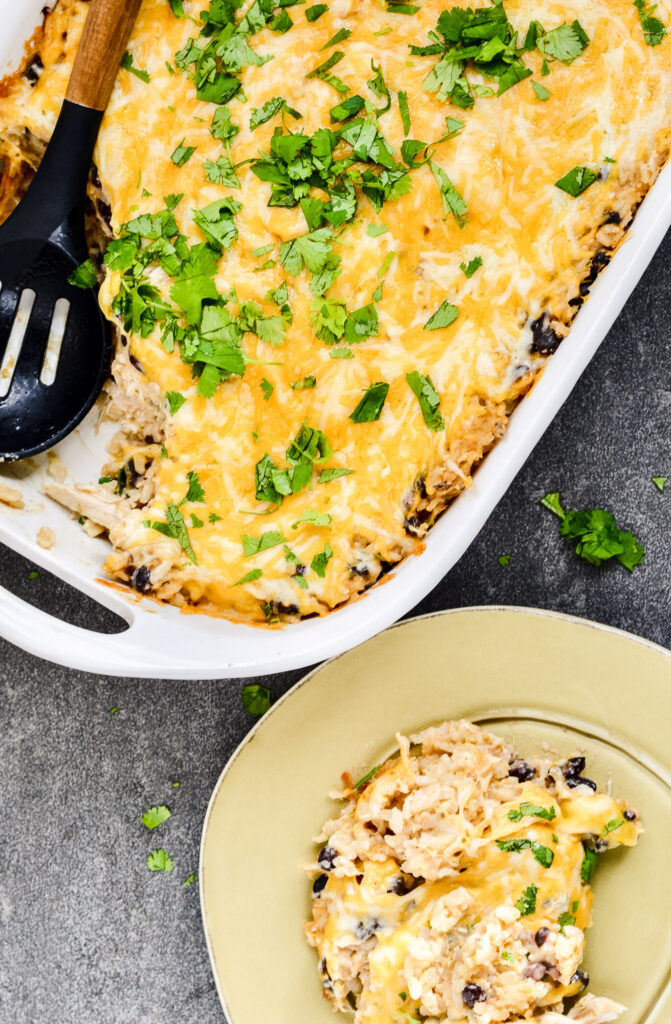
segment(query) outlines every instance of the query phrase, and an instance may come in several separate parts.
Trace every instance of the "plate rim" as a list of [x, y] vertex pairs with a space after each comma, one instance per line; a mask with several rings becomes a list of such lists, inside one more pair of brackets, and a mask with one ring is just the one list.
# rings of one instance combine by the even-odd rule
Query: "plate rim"
[[[324, 668], [345, 657], [364, 644], [371, 642], [382, 634], [377, 635], [346, 651], [325, 660], [314, 667], [285, 692], [255, 724], [236, 747], [225, 764], [215, 784], [207, 806], [203, 821], [199, 851], [198, 879], [201, 920], [211, 971], [220, 1003], [225, 1017], [229, 1024], [235, 1024], [230, 1012], [216, 965], [208, 923], [204, 884], [205, 864], [205, 847], [210, 820], [221, 786], [238, 758], [262, 727], [267, 724], [274, 712]], [[504, 612], [563, 621], [583, 626], [588, 629], [623, 637], [664, 656], [671, 662], [671, 651], [660, 644], [618, 627], [555, 610], [514, 605], [495, 604], [465, 606], [437, 610], [397, 621], [384, 632], [400, 629], [417, 622], [434, 618], [477, 612], [498, 613]]]

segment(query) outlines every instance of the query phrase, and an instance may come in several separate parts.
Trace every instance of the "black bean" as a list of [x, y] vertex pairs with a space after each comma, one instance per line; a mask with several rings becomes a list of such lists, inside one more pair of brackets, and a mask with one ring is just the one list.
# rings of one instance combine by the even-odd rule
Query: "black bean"
[[326, 845], [320, 852], [318, 856], [318, 865], [325, 871], [330, 871], [333, 869], [335, 861], [338, 855], [336, 850]]
[[148, 567], [143, 565], [135, 569], [131, 577], [131, 584], [135, 590], [145, 595], [151, 591], [151, 586], [150, 571]]
[[537, 962], [528, 965], [523, 972], [523, 978], [530, 978], [536, 981], [541, 981], [547, 972], [547, 965], [542, 962]]
[[468, 1008], [472, 1009], [476, 1003], [486, 1001], [487, 996], [483, 989], [477, 984], [470, 983], [466, 985], [462, 991], [462, 999], [464, 1003]]
[[538, 947], [542, 947], [549, 935], [549, 929], [546, 927], [542, 927], [537, 930], [535, 937], [535, 942]]
[[576, 788], [577, 786], [584, 785], [596, 791], [597, 787], [595, 782], [585, 777], [580, 774], [584, 771], [586, 764], [585, 756], [576, 756], [566, 760], [562, 766], [562, 771], [567, 784], [571, 788]]
[[328, 881], [328, 875], [322, 874], [317, 877], [313, 884], [312, 891], [315, 896], [318, 896], [322, 892], [326, 885]]
[[410, 891], [407, 887], [403, 876], [400, 876], [394, 880], [388, 892], [401, 896], [406, 894]]
[[613, 210], [608, 213], [605, 219], [604, 224], [621, 224], [621, 216], [618, 212]]
[[600, 250], [591, 258], [589, 273], [582, 282], [580, 286], [580, 294], [584, 296], [588, 294], [592, 285], [600, 273], [610, 261], [612, 255], [604, 250]]
[[31, 86], [35, 85], [39, 79], [44, 66], [43, 62], [39, 54], [35, 54], [23, 72], [24, 77], [30, 82]]
[[553, 353], [558, 347], [562, 340], [561, 336], [557, 334], [550, 324], [550, 314], [546, 312], [530, 324], [533, 337], [531, 351], [546, 355]]
[[524, 761], [515, 761], [511, 766], [509, 770], [509, 776], [515, 777], [520, 782], [525, 782], [533, 779], [536, 775], [536, 768]]
[[631, 810], [626, 810], [622, 813], [625, 820], [630, 822], [635, 820], [637, 816], [635, 812]]
[[570, 980], [570, 984], [574, 984], [579, 981], [582, 985], [582, 989], [586, 988], [590, 980], [589, 975], [581, 970], [577, 970], [573, 975]]
[[360, 921], [357, 925], [355, 931], [356, 938], [360, 941], [365, 941], [371, 937], [380, 929], [381, 925], [379, 921], [375, 918], [369, 918], [366, 922]]

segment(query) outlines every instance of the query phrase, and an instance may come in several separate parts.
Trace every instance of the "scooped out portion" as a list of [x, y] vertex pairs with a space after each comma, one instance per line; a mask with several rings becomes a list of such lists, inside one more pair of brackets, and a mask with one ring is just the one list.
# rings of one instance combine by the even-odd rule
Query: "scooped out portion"
[[615, 1021], [626, 1008], [608, 998], [585, 993], [590, 978], [580, 969], [592, 915], [592, 877], [602, 855], [617, 846], [634, 846], [641, 831], [640, 814], [626, 803], [603, 792], [585, 774], [585, 757], [521, 759], [503, 740], [464, 720], [446, 722], [409, 737], [398, 735], [399, 752], [355, 783], [344, 774], [345, 790], [334, 795], [346, 801], [340, 815], [323, 826], [317, 860], [305, 866], [313, 878], [313, 917], [305, 926], [309, 943], [317, 949], [324, 992], [336, 1009], [354, 1013], [354, 1024], [499, 1024], [522, 1021], [592, 1024]]

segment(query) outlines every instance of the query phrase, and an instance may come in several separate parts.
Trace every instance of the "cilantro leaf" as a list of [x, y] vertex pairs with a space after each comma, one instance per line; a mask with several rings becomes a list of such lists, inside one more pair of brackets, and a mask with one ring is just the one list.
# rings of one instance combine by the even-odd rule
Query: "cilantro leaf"
[[205, 495], [197, 473], [191, 471], [187, 473], [187, 479], [189, 484], [187, 492], [181, 503], [192, 502], [205, 503]]
[[232, 586], [237, 587], [246, 583], [254, 581], [262, 577], [263, 573], [263, 569], [258, 568], [253, 569], [235, 583]]
[[139, 79], [146, 83], [150, 82], [150, 75], [148, 71], [134, 66], [134, 59], [132, 54], [128, 50], [122, 56], [120, 64], [122, 68], [128, 71]]
[[576, 916], [567, 911], [560, 913], [558, 919], [558, 923], [560, 927], [560, 933], [565, 935], [564, 930], [566, 926], [574, 926], [576, 921]]
[[344, 121], [360, 112], [365, 107], [365, 101], [360, 95], [354, 95], [343, 100], [337, 105], [330, 109], [330, 118], [332, 122]]
[[652, 482], [661, 493], [664, 493], [668, 477], [662, 476], [655, 476], [651, 478]]
[[300, 524], [304, 522], [321, 527], [330, 527], [333, 518], [327, 513], [320, 513], [314, 509], [308, 509], [292, 524], [292, 529], [297, 529]]
[[404, 133], [406, 137], [410, 134], [411, 128], [411, 118], [408, 101], [407, 93], [403, 91], [399, 91], [397, 95], [399, 107]]
[[83, 289], [87, 289], [94, 288], [98, 282], [96, 269], [91, 259], [89, 258], [79, 265], [75, 269], [68, 277], [68, 284]]
[[174, 864], [169, 854], [164, 849], [160, 848], [151, 852], [148, 856], [146, 862], [149, 870], [154, 872], [161, 871], [170, 873], [173, 870]]
[[285, 540], [280, 530], [269, 530], [256, 537], [244, 534], [241, 537], [245, 558], [284, 542]]
[[442, 430], [445, 425], [440, 409], [440, 398], [432, 384], [430, 377], [421, 374], [416, 370], [406, 374], [406, 381], [418, 400], [425, 423], [429, 429], [436, 432]]
[[319, 483], [326, 483], [344, 476], [349, 475], [355, 472], [354, 470], [346, 468], [335, 468], [331, 469], [325, 469], [320, 472]]
[[656, 46], [661, 44], [667, 32], [667, 30], [662, 22], [659, 18], [652, 16], [652, 12], [656, 9], [656, 5], [648, 5], [645, 0], [633, 0], [634, 6], [638, 9], [639, 17], [646, 44], [650, 46]]
[[205, 178], [209, 182], [234, 188], [241, 188], [239, 179], [231, 162], [226, 156], [222, 155], [215, 161], [208, 160], [204, 161], [202, 165], [205, 171]]
[[589, 43], [589, 37], [576, 19], [571, 25], [564, 24], [541, 35], [537, 41], [537, 46], [543, 56], [556, 59], [566, 64], [571, 64], [576, 58], [580, 56]]
[[576, 542], [576, 553], [592, 565], [598, 566], [614, 557], [626, 568], [631, 571], [644, 560], [644, 547], [630, 531], [624, 531], [619, 528], [612, 514], [602, 509], [594, 509], [564, 512], [559, 501], [559, 495], [556, 493], [545, 496], [541, 503], [561, 517], [560, 533], [568, 539]]
[[521, 916], [528, 916], [534, 913], [536, 909], [536, 900], [538, 889], [536, 885], [532, 884], [524, 890], [523, 894], [515, 904], [516, 908], [520, 911]]
[[185, 146], [185, 139], [176, 147], [171, 156], [171, 160], [176, 166], [181, 167], [188, 161], [196, 150], [196, 146]]
[[230, 197], [224, 197], [193, 213], [193, 221], [200, 229], [211, 244], [228, 249], [239, 236], [234, 221], [234, 215], [240, 211], [242, 204]]
[[260, 386], [264, 396], [264, 400], [268, 401], [270, 398], [274, 390], [274, 386], [265, 378], [261, 380]]
[[523, 816], [528, 816], [537, 817], [549, 821], [553, 820], [556, 816], [555, 808], [553, 806], [549, 807], [545, 807], [527, 802], [522, 802], [519, 808], [510, 810], [508, 813], [509, 820], [519, 822]]
[[354, 790], [361, 791], [373, 778], [383, 765], [379, 764], [375, 766], [355, 783], [353, 787]]
[[587, 167], [579, 165], [555, 182], [555, 186], [573, 197], [576, 197], [583, 193], [588, 187], [598, 180], [599, 175]]
[[471, 278], [482, 265], [483, 261], [482, 257], [478, 256], [466, 263], [465, 261], [460, 264], [460, 268], [467, 278]]
[[466, 202], [461, 196], [455, 186], [453, 185], [444, 169], [438, 165], [434, 161], [430, 161], [430, 165], [431, 169], [440, 191], [444, 209], [446, 213], [452, 213], [459, 227], [464, 229], [466, 222], [466, 214], [468, 207]]
[[596, 851], [585, 846], [581, 868], [581, 879], [585, 884], [589, 884], [591, 880], [597, 863], [598, 855]]
[[330, 544], [326, 543], [323, 552], [316, 553], [311, 562], [311, 568], [319, 577], [324, 578], [327, 565], [333, 554]]
[[349, 417], [353, 423], [371, 422], [379, 420], [389, 389], [389, 384], [384, 382], [376, 382], [368, 387], [363, 396]]
[[499, 849], [506, 852], [517, 853], [530, 849], [534, 857], [540, 865], [548, 869], [552, 864], [554, 859], [554, 855], [553, 851], [541, 844], [532, 840], [515, 838], [507, 840], [496, 840], [496, 844]]
[[144, 826], [149, 830], [153, 830], [171, 817], [171, 812], [167, 806], [161, 805], [151, 807], [143, 814], [141, 819]]
[[536, 97], [541, 101], [546, 101], [553, 95], [549, 90], [539, 83], [532, 81], [532, 86], [534, 90]]
[[147, 522], [148, 526], [170, 538], [177, 540], [183, 550], [194, 564], [198, 564], [181, 511], [174, 502], [169, 502], [166, 511], [166, 521]]
[[315, 4], [305, 10], [305, 16], [307, 21], [311, 23], [317, 20], [327, 11], [329, 10], [328, 5], [323, 3]]
[[434, 330], [444, 328], [449, 326], [457, 319], [459, 311], [457, 307], [445, 299], [434, 313], [424, 325], [424, 330]]
[[260, 716], [266, 713], [269, 709], [271, 705], [271, 695], [269, 689], [259, 684], [247, 684], [242, 689], [241, 694], [243, 706], [248, 713], [256, 716]]
[[166, 394], [166, 398], [168, 402], [171, 416], [174, 416], [175, 414], [182, 406], [186, 402], [186, 398], [182, 393], [174, 391], [168, 391]]

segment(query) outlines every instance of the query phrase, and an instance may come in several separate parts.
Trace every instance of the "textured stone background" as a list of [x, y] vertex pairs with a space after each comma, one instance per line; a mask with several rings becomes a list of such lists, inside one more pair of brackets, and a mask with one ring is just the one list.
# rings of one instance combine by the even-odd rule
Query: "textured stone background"
[[[226, 760], [253, 722], [240, 705], [241, 681], [191, 682], [141, 681], [94, 677], [45, 664], [0, 641], [0, 1024], [214, 1024], [224, 1021], [211, 978], [200, 922], [197, 887], [181, 888], [182, 880], [197, 867], [200, 830], [209, 795]], [[669, 328], [671, 239], [669, 235], [628, 306], [568, 402], [469, 552], [415, 611], [500, 602], [556, 609], [610, 623], [671, 647], [669, 612], [671, 491], [662, 496], [649, 480], [652, 475], [671, 475], [668, 420], [671, 407]], [[558, 534], [557, 520], [537, 503], [540, 495], [557, 488], [572, 507], [606, 506], [646, 543], [646, 563], [632, 575], [616, 565], [596, 570], [577, 559]], [[48, 575], [28, 581], [29, 564], [0, 546], [0, 581], [25, 597], [82, 625], [113, 629], [113, 617]], [[144, 831], [139, 818], [144, 808], [165, 801], [173, 808], [174, 818], [154, 835]], [[172, 875], [150, 874], [145, 865], [147, 851], [165, 843], [176, 863]], [[277, 697], [302, 675], [296, 672], [263, 680]], [[497, 563], [504, 552], [513, 556], [507, 569]]]

